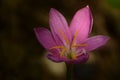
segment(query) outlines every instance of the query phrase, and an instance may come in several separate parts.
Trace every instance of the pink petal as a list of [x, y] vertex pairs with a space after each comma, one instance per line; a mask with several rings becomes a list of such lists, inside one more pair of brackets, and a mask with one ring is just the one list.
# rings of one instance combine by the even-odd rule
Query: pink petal
[[51, 54], [47, 54], [47, 58], [55, 62], [62, 62], [63, 61], [59, 56], [58, 54], [53, 54], [55, 55]]
[[60, 58], [59, 54], [47, 54], [48, 59], [49, 59], [55, 62], [65, 62], [69, 64], [72, 64], [83, 63], [87, 61], [89, 57], [89, 54], [88, 53], [78, 56], [76, 60], [69, 59], [65, 58]]
[[49, 49], [54, 46], [56, 46], [55, 40], [54, 40], [52, 35], [50, 31], [48, 29], [44, 28], [34, 28], [35, 35], [36, 35], [38, 40], [44, 47], [45, 48], [48, 50]]
[[55, 9], [52, 8], [50, 11], [49, 16], [50, 14], [50, 27], [52, 31], [53, 35], [56, 40], [56, 42], [57, 40], [59, 44], [60, 43], [60, 39], [65, 46], [66, 44], [66, 43], [71, 41], [71, 35], [70, 31], [68, 27], [68, 25], [63, 15]]
[[78, 32], [76, 42], [76, 43], [82, 41], [87, 38], [91, 30], [92, 26], [92, 20], [93, 22], [92, 17], [90, 10], [88, 6], [85, 7], [77, 11], [72, 20], [70, 26], [71, 31], [74, 37], [74, 35], [76, 35], [77, 30]]
[[89, 45], [85, 47], [86, 51], [88, 52], [93, 50], [104, 45], [105, 44], [106, 44], [109, 39], [109, 37], [100, 35], [96, 36], [89, 38], [85, 41], [85, 44]]

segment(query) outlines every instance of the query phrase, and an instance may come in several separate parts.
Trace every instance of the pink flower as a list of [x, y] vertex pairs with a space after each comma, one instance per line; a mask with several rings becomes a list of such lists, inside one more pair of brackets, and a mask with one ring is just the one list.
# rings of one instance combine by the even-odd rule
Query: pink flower
[[51, 8], [49, 15], [50, 17], [49, 21], [50, 25], [50, 27], [51, 31], [45, 28], [34, 28], [34, 30], [38, 40], [49, 53], [48, 52], [47, 57], [51, 60], [55, 62], [59, 62], [74, 63], [80, 63], [84, 62], [88, 59], [89, 55], [89, 52], [99, 47], [104, 45], [109, 39], [109, 37], [101, 35], [95, 36], [88, 38], [89, 35], [91, 31], [92, 27], [92, 23], [93, 21], [92, 16], [90, 10], [88, 6], [85, 7], [77, 11], [72, 20], [69, 26], [68, 25], [64, 17], [60, 12], [55, 9]]

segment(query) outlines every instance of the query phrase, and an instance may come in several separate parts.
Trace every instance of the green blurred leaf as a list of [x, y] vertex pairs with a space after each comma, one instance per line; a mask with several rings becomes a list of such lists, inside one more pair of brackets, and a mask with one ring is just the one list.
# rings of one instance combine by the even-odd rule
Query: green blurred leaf
[[120, 0], [107, 0], [108, 4], [115, 8], [120, 8]]

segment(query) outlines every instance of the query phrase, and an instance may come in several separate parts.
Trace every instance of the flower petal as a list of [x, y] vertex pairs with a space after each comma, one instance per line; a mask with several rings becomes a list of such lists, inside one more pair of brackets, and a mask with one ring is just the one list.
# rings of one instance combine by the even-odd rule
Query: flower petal
[[56, 46], [55, 40], [54, 39], [51, 33], [48, 29], [44, 28], [34, 28], [34, 31], [36, 36], [38, 40], [44, 47], [44, 49], [45, 47], [48, 51], [51, 47]]
[[55, 37], [56, 40], [60, 42], [61, 39], [62, 43], [66, 45], [68, 42], [68, 45], [71, 40], [71, 35], [70, 31], [68, 27], [68, 25], [63, 15], [55, 9], [51, 8], [49, 15], [50, 15], [50, 27], [54, 37]]
[[109, 37], [100, 35], [96, 36], [89, 38], [85, 41], [85, 44], [89, 45], [85, 47], [86, 51], [88, 52], [93, 50], [104, 45], [105, 44], [106, 44], [109, 39]]
[[70, 25], [70, 29], [73, 35], [73, 36], [77, 36], [76, 39], [76, 43], [79, 42], [80, 42], [87, 38], [89, 34], [91, 32], [92, 24], [92, 20], [93, 22], [92, 17], [89, 7], [90, 6], [87, 6], [77, 11], [72, 20]]
[[60, 62], [64, 61], [60, 59], [59, 56], [60, 55], [54, 54], [55, 55], [51, 54], [47, 54], [47, 58], [55, 62]]

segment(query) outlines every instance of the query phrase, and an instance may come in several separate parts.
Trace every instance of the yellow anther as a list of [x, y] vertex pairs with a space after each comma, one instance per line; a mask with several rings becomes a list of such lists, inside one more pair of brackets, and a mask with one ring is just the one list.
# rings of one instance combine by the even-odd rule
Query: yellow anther
[[64, 48], [64, 46], [55, 46], [49, 49], [50, 50], [55, 49]]
[[67, 49], [65, 48], [63, 48], [60, 54], [60, 57], [62, 57]]
[[75, 45], [71, 46], [73, 47], [83, 47], [88, 45], [86, 44], [77, 44]]
[[69, 40], [68, 39], [64, 33], [64, 32], [59, 29], [58, 31], [64, 39], [66, 41], [67, 45], [69, 44]]

